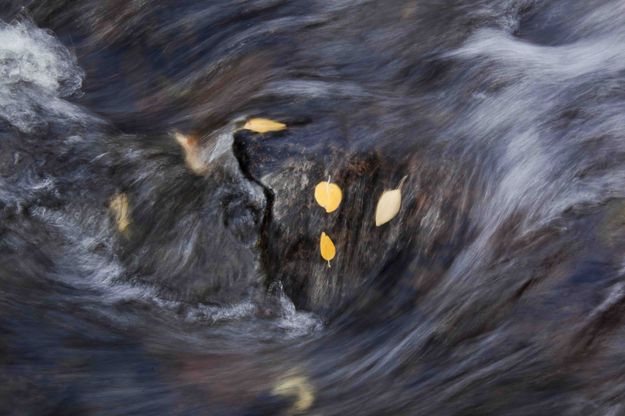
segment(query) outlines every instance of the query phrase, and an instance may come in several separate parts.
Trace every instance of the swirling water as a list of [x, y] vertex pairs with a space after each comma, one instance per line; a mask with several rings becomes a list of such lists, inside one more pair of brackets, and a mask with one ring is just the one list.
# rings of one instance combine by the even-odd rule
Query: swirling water
[[[625, 292], [625, 4], [619, 0], [440, 0], [373, 0], [127, 1], [0, 1], [0, 413], [15, 415], [267, 415], [290, 414], [333, 415], [625, 415], [625, 329], [622, 318]], [[382, 190], [393, 188], [406, 176], [399, 216], [380, 228], [373, 225], [375, 202]], [[329, 177], [343, 187], [344, 199], [338, 212], [326, 215], [312, 200], [314, 184]], [[194, 175], [174, 137], [177, 131], [196, 138], [206, 172]], [[239, 130], [240, 122], [255, 115], [285, 121], [288, 130], [261, 135]], [[124, 193], [131, 213], [129, 229], [118, 228], [109, 201]], [[334, 237], [338, 254], [329, 269], [316, 250], [321, 230]]]

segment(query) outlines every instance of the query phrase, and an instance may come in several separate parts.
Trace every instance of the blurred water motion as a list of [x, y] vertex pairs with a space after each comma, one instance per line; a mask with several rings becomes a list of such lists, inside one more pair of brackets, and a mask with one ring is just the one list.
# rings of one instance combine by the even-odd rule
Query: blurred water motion
[[[625, 3], [618, 0], [358, 0], [140, 1], [0, 0], [0, 415], [625, 415]], [[314, 191], [324, 181], [335, 185], [324, 196]]]

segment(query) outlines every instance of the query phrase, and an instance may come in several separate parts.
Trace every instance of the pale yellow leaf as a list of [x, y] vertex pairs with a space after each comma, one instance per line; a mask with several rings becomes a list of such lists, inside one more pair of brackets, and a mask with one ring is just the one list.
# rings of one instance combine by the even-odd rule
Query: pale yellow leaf
[[320, 251], [322, 258], [329, 262], [331, 260], [335, 257], [336, 253], [335, 245], [329, 237], [323, 231], [320, 238]]
[[298, 375], [292, 375], [281, 380], [275, 385], [271, 394], [286, 397], [293, 397], [295, 400], [289, 414], [298, 414], [303, 412], [310, 408], [313, 403], [315, 398], [314, 394], [314, 390], [307, 377]]
[[130, 224], [129, 205], [128, 198], [125, 193], [119, 193], [114, 195], [111, 199], [109, 204], [109, 208], [112, 212], [115, 218], [117, 228], [120, 233], [124, 233], [128, 228]]
[[175, 139], [181, 146], [185, 152], [186, 153], [190, 151], [194, 150], [196, 143], [196, 139], [191, 136], [186, 135], [176, 131], [174, 134]]
[[275, 131], [279, 131], [283, 130], [287, 128], [286, 124], [272, 120], [264, 118], [252, 118], [247, 121], [243, 127], [243, 129], [251, 130], [259, 133], [263, 133]]
[[175, 139], [180, 144], [184, 151], [186, 164], [189, 169], [198, 175], [204, 175], [208, 169], [208, 166], [201, 156], [201, 151], [197, 137], [185, 135], [179, 132], [175, 132]]
[[341, 202], [342, 198], [342, 193], [341, 188], [337, 185], [333, 183], [327, 182], [320, 182], [315, 186], [314, 196], [317, 203], [326, 210], [327, 213], [330, 213], [336, 210], [339, 206]]
[[402, 197], [401, 192], [401, 187], [406, 178], [405, 176], [401, 181], [399, 186], [397, 189], [384, 191], [380, 197], [377, 204], [375, 214], [375, 225], [380, 226], [392, 220], [398, 213], [401, 207], [401, 201]]

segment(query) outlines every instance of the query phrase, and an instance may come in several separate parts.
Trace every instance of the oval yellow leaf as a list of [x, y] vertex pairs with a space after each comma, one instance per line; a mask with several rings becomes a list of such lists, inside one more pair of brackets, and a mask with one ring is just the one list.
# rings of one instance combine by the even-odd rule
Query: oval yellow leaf
[[375, 225], [380, 226], [392, 220], [398, 213], [401, 207], [401, 188], [406, 178], [405, 176], [401, 181], [399, 187], [396, 189], [383, 192], [378, 201], [375, 214]]
[[314, 196], [317, 203], [326, 210], [327, 213], [330, 213], [336, 210], [339, 206], [342, 200], [342, 192], [339, 186], [333, 183], [323, 181], [316, 185], [314, 193]]
[[320, 251], [322, 258], [328, 262], [334, 258], [336, 254], [335, 244], [331, 240], [323, 231], [320, 238]]
[[242, 128], [260, 133], [264, 133], [274, 131], [279, 131], [283, 130], [287, 128], [286, 124], [272, 120], [264, 118], [252, 118], [247, 121]]
[[128, 228], [130, 224], [129, 205], [128, 198], [127, 194], [123, 193], [119, 193], [114, 195], [111, 199], [109, 204], [109, 208], [112, 212], [115, 218], [117, 228], [120, 233], [124, 233]]

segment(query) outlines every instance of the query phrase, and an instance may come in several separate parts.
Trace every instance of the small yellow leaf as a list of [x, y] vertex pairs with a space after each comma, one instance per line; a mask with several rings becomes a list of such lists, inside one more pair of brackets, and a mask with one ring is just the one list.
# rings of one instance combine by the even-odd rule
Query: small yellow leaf
[[197, 137], [185, 135], [179, 132], [175, 132], [174, 135], [176, 140], [184, 150], [186, 165], [192, 171], [198, 175], [204, 175], [208, 169], [208, 165], [202, 160], [200, 147]]
[[179, 132], [174, 132], [174, 137], [184, 152], [184, 159], [187, 164], [187, 167], [197, 175], [204, 175], [208, 169], [208, 166], [204, 160], [202, 160], [201, 149], [197, 137], [185, 135]]
[[378, 226], [382, 225], [392, 220], [399, 212], [401, 205], [401, 188], [406, 178], [405, 176], [401, 181], [399, 187], [396, 189], [383, 192], [378, 201], [375, 214], [375, 225]]
[[314, 390], [307, 377], [299, 375], [293, 375], [280, 380], [274, 387], [271, 394], [284, 397], [292, 397], [296, 399], [293, 405], [288, 414], [299, 414], [305, 411], [311, 407], [315, 399]]
[[181, 146], [184, 149], [185, 153], [194, 150], [196, 146], [196, 140], [194, 137], [185, 135], [175, 130], [174, 135], [175, 139]]
[[322, 258], [328, 262], [334, 258], [336, 254], [335, 246], [331, 239], [323, 231], [320, 238], [320, 251]]
[[124, 193], [118, 193], [113, 196], [110, 201], [109, 205], [109, 209], [111, 210], [115, 217], [117, 228], [120, 233], [124, 233], [127, 229], [130, 224], [129, 207], [128, 196]]
[[327, 213], [330, 213], [336, 210], [339, 206], [341, 202], [342, 198], [342, 193], [341, 188], [337, 185], [333, 183], [327, 182], [320, 182], [315, 186], [314, 196], [317, 203], [326, 210]]
[[263, 118], [252, 118], [247, 121], [243, 127], [243, 129], [251, 130], [260, 133], [264, 133], [274, 131], [279, 131], [283, 130], [287, 128], [286, 124], [272, 120]]

